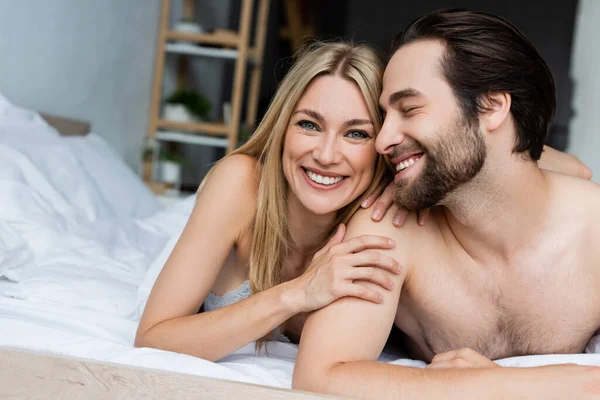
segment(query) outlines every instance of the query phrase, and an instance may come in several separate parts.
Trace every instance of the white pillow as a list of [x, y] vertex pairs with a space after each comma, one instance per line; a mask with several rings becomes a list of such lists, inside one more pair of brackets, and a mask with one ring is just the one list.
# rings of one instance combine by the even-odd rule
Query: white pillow
[[142, 218], [150, 216], [162, 209], [157, 197], [150, 191], [137, 174], [113, 151], [105, 140], [93, 132], [86, 136], [65, 138], [67, 143], [79, 160], [85, 170], [94, 180], [107, 203], [111, 205], [117, 216], [127, 216], [135, 218]]
[[[44, 172], [48, 180], [53, 182], [62, 195], [68, 199], [73, 193], [73, 185], [77, 186], [79, 192], [74, 200], [93, 199], [99, 209], [107, 203], [111, 210], [102, 210], [120, 217], [144, 218], [157, 212], [162, 208], [157, 199], [142, 181], [99, 135], [92, 133], [82, 137], [61, 137], [55, 129], [49, 125], [34, 111], [19, 107], [11, 103], [0, 93], [0, 143], [14, 149], [28, 157], [34, 166]], [[68, 173], [71, 189], [59, 190], [66, 186], [54, 179], [60, 170]], [[58, 152], [67, 153], [60, 156]], [[91, 175], [92, 181], [88, 181]]]

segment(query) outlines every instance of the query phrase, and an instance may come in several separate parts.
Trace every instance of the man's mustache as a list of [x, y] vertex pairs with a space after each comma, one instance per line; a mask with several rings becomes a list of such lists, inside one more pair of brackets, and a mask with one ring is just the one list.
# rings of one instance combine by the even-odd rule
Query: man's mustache
[[390, 154], [390, 158], [394, 159], [401, 156], [405, 154], [414, 153], [426, 152], [426, 149], [421, 144], [414, 142], [409, 143], [403, 143], [396, 145]]

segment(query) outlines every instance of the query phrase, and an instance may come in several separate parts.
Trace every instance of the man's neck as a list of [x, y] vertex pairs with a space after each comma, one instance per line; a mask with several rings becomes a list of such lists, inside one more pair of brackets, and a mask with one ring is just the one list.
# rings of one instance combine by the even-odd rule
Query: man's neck
[[288, 198], [288, 218], [289, 230], [296, 246], [293, 250], [299, 254], [305, 254], [318, 251], [324, 244], [328, 231], [336, 216], [335, 212], [325, 215], [318, 215], [311, 212], [303, 206], [293, 193], [290, 192]]
[[508, 263], [523, 248], [538, 238], [548, 215], [549, 191], [547, 181], [542, 171], [532, 162], [513, 160], [503, 164], [501, 172], [493, 171], [487, 164], [476, 178], [449, 196], [444, 203], [446, 216], [450, 228], [462, 246], [474, 259], [484, 263], [501, 260]]

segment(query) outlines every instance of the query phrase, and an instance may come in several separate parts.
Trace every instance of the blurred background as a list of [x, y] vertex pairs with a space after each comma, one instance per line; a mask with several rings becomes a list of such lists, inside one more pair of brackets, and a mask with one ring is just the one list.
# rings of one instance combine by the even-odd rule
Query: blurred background
[[93, 132], [103, 137], [137, 174], [143, 177], [156, 193], [176, 194], [195, 190], [211, 164], [247, 138], [267, 107], [277, 85], [290, 66], [290, 57], [304, 37], [343, 38], [369, 42], [385, 55], [396, 33], [421, 14], [442, 7], [458, 7], [491, 12], [510, 20], [534, 43], [548, 63], [555, 77], [557, 92], [557, 113], [548, 144], [576, 155], [595, 172], [594, 180], [600, 183], [600, 136], [594, 113], [600, 108], [600, 80], [598, 76], [600, 61], [600, 0], [564, 0], [552, 2], [529, 0], [421, 0], [417, 2], [400, 0], [253, 0], [0, 0], [0, 93], [13, 103], [38, 111], [89, 122]]

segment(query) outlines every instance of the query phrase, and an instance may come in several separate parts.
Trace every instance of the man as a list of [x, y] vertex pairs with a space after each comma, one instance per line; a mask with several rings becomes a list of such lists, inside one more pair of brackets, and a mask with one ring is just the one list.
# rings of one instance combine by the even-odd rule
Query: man
[[[373, 234], [391, 237], [397, 245], [387, 252], [403, 266], [402, 276], [390, 276], [395, 288], [385, 293], [382, 305], [345, 298], [311, 315], [304, 328], [294, 375], [293, 388], [364, 398], [565, 398], [600, 397], [600, 367], [555, 366], [524, 369], [496, 367], [489, 359], [532, 354], [581, 352], [600, 327], [600, 187], [588, 181], [538, 169], [537, 163], [555, 110], [554, 82], [548, 67], [531, 43], [507, 21], [488, 14], [465, 11], [440, 11], [418, 18], [396, 39], [393, 55], [386, 69], [380, 101], [386, 117], [375, 144], [379, 152], [386, 154], [397, 172], [394, 179], [397, 185], [394, 201], [398, 207], [413, 211], [433, 207], [427, 225], [419, 227], [412, 213], [401, 229], [395, 229], [391, 223], [373, 223], [366, 209], [356, 215], [348, 226], [347, 237]], [[410, 356], [431, 362], [426, 370], [376, 363], [394, 323], [404, 334]], [[325, 251], [320, 256], [336, 256]]]

